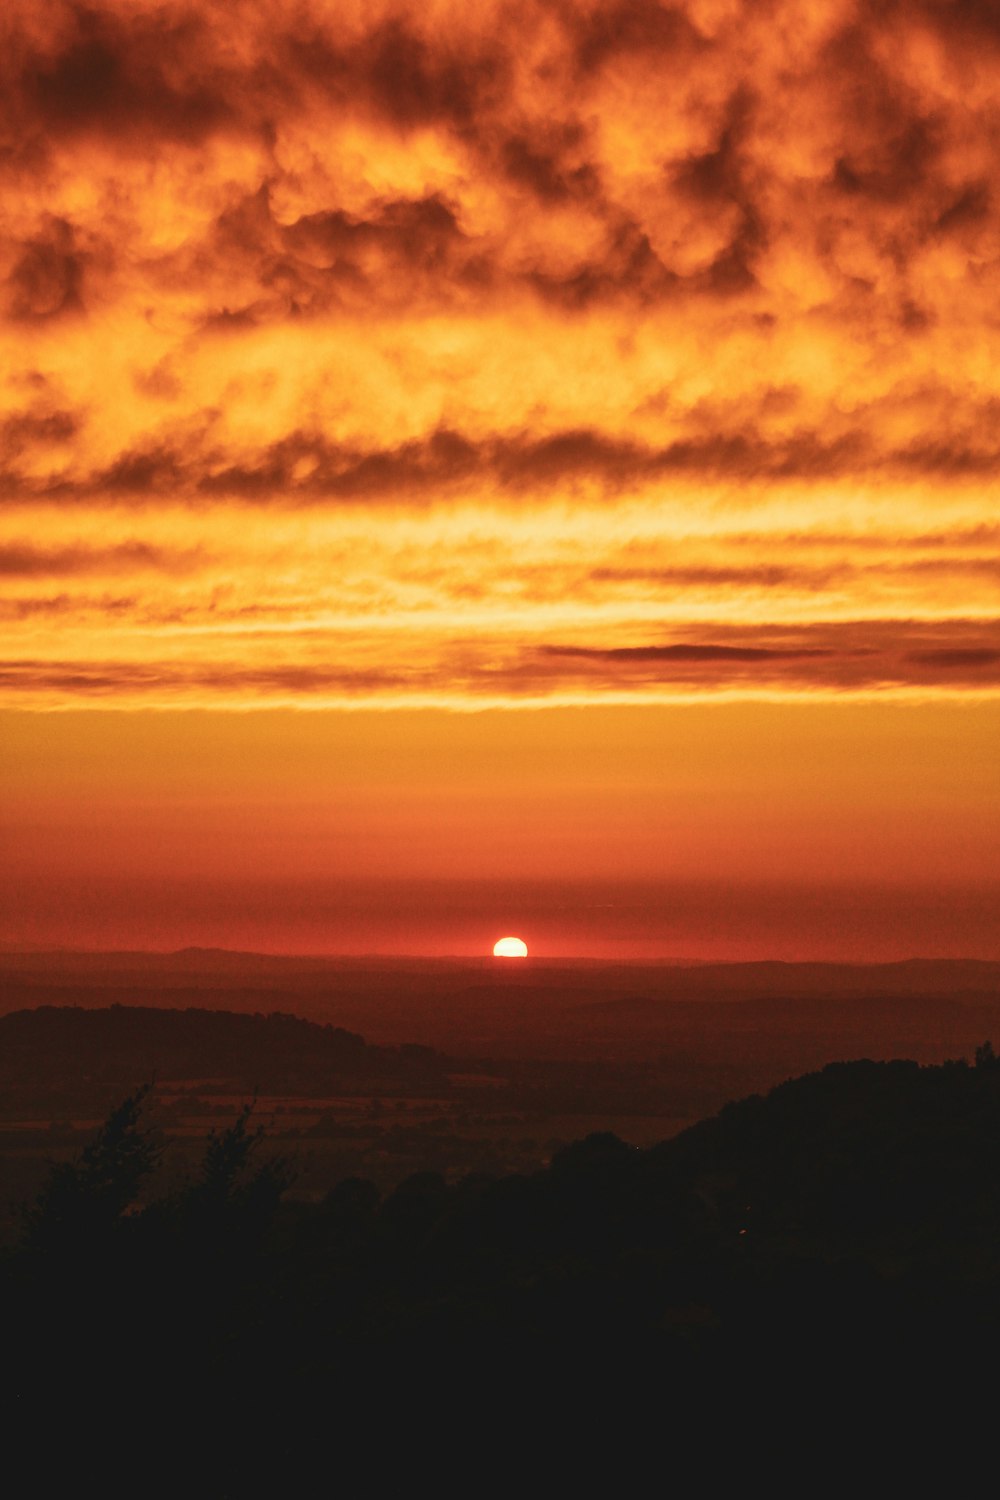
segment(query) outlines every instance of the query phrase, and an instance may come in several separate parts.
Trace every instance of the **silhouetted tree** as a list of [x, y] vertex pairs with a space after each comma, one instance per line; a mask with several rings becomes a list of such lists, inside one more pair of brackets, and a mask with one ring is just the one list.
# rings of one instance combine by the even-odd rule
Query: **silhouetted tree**
[[26, 1246], [41, 1253], [68, 1249], [78, 1254], [97, 1241], [104, 1240], [137, 1202], [141, 1188], [157, 1165], [163, 1149], [154, 1131], [142, 1124], [142, 1114], [150, 1085], [143, 1086], [114, 1108], [93, 1140], [76, 1159], [52, 1165], [47, 1183], [24, 1215]]
[[274, 1213], [281, 1196], [295, 1176], [285, 1157], [267, 1156], [255, 1161], [264, 1140], [263, 1126], [251, 1130], [250, 1123], [255, 1106], [254, 1102], [243, 1106], [232, 1125], [209, 1135], [198, 1178], [181, 1194], [175, 1206], [182, 1225], [198, 1237], [217, 1238], [219, 1250], [231, 1239], [240, 1238], [245, 1247], [264, 1229]]

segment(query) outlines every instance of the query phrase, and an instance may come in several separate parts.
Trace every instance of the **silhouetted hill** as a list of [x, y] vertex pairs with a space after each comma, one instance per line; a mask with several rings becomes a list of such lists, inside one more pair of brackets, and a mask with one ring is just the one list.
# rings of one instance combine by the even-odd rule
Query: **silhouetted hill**
[[987, 1255], [993, 1267], [1000, 1262], [1000, 1072], [994, 1063], [970, 1068], [964, 1061], [922, 1068], [912, 1061], [860, 1062], [830, 1064], [821, 1071], [780, 1085], [764, 1097], [754, 1096], [730, 1105], [649, 1153], [658, 1167], [705, 1187], [713, 1183], [718, 1203], [726, 1202], [755, 1245], [779, 1249], [808, 1244], [829, 1254], [850, 1252], [873, 1258], [884, 1254], [890, 1242], [910, 1259], [952, 1253]]
[[63, 1084], [78, 1083], [127, 1093], [139, 1080], [228, 1082], [237, 1090], [303, 1094], [330, 1092], [345, 1086], [371, 1088], [400, 1084], [447, 1089], [443, 1058], [422, 1047], [389, 1048], [368, 1046], [361, 1036], [336, 1026], [318, 1024], [287, 1014], [242, 1014], [224, 1010], [172, 1009], [116, 1005], [100, 1009], [44, 1006], [0, 1016], [0, 1089], [41, 1095]]

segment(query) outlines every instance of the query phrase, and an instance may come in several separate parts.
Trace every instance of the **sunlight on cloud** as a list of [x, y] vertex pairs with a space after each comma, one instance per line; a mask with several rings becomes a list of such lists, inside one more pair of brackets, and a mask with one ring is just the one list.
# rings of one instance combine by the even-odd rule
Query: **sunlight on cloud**
[[891, 4], [863, 13], [846, 0], [761, 8], [731, 0], [627, 4], [356, 5], [60, 4], [43, 9], [21, 0], [8, 9], [0, 223], [0, 610], [5, 636], [0, 702], [19, 705], [444, 703], [453, 706], [699, 696], [994, 695], [998, 689], [998, 269], [992, 150], [1000, 36], [989, 8]]

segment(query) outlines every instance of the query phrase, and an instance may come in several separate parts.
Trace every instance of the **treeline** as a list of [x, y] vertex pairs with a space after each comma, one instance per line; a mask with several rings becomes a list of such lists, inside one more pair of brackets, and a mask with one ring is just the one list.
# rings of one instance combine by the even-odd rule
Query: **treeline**
[[[854, 1389], [874, 1378], [900, 1389], [916, 1369], [935, 1379], [992, 1360], [1000, 1333], [1000, 1067], [987, 1044], [974, 1064], [840, 1063], [728, 1108], [674, 1140], [642, 1152], [609, 1135], [593, 1136], [562, 1151], [543, 1172], [448, 1184], [437, 1174], [417, 1174], [384, 1197], [364, 1179], [340, 1182], [315, 1206], [283, 1200], [295, 1166], [270, 1154], [248, 1111], [210, 1141], [199, 1171], [164, 1198], [143, 1199], [162, 1148], [144, 1121], [142, 1092], [122, 1103], [78, 1160], [55, 1167], [44, 1191], [25, 1213], [22, 1242], [2, 1265], [7, 1368], [19, 1374], [22, 1405], [92, 1406], [93, 1392], [148, 1443], [156, 1442], [157, 1412], [173, 1412], [172, 1458], [207, 1443], [206, 1493], [245, 1493], [307, 1451], [313, 1462], [332, 1423], [340, 1444], [384, 1438], [395, 1454], [383, 1475], [397, 1472], [397, 1442], [435, 1439], [528, 1391], [564, 1414], [569, 1398], [619, 1424], [635, 1414], [729, 1412], [765, 1380], [785, 1392], [850, 1371]], [[346, 1493], [395, 1493], [363, 1485], [347, 1450], [338, 1459]], [[585, 1459], [587, 1435], [563, 1456], [567, 1475]]]

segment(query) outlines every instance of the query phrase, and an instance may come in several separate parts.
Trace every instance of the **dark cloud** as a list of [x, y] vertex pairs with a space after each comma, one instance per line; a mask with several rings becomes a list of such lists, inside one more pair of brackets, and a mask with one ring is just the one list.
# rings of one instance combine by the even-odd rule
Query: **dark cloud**
[[945, 625], [898, 619], [806, 623], [782, 629], [772, 626], [720, 626], [712, 640], [698, 639], [689, 628], [686, 638], [627, 647], [542, 644], [525, 653], [522, 671], [536, 688], [589, 684], [595, 688], [637, 689], [659, 685], [693, 689], [750, 684], [841, 692], [954, 685], [957, 680], [980, 687], [1000, 683], [1000, 649], [983, 644], [983, 622], [955, 621]]
[[943, 236], [959, 232], [971, 226], [980, 226], [989, 219], [993, 205], [990, 185], [982, 180], [963, 188], [958, 194], [938, 216], [933, 226], [935, 232]]
[[988, 668], [1000, 664], [1000, 648], [966, 648], [942, 649], [911, 653], [908, 659], [915, 664], [946, 669]]
[[[382, 290], [390, 290], [394, 274], [397, 278], [397, 292], [403, 300], [413, 295], [413, 276], [460, 277], [467, 244], [452, 209], [437, 195], [421, 199], [389, 201], [369, 218], [360, 218], [338, 211], [318, 213], [301, 218], [280, 232], [280, 252], [285, 261], [309, 269], [300, 275], [307, 286], [312, 272], [354, 288], [369, 285], [375, 277], [384, 283]], [[367, 269], [374, 256], [374, 268]]]
[[453, 210], [437, 195], [422, 199], [392, 201], [383, 205], [376, 216], [364, 221], [339, 211], [318, 213], [300, 218], [283, 232], [284, 243], [291, 250], [300, 252], [312, 263], [327, 267], [342, 258], [351, 261], [367, 249], [388, 250], [402, 259], [440, 271], [446, 267], [450, 248], [463, 239]]
[[5, 310], [8, 317], [20, 321], [45, 321], [80, 310], [82, 306], [84, 261], [76, 249], [74, 227], [63, 218], [50, 217], [44, 233], [28, 241], [22, 246], [6, 283]]
[[[200, 326], [201, 331], [219, 334], [234, 333], [241, 333], [258, 327], [261, 320], [252, 306], [233, 310], [227, 307], [206, 315], [201, 319]], [[156, 395], [155, 380], [152, 386], [145, 386]]]
[[389, 20], [352, 52], [349, 65], [353, 76], [362, 76], [378, 108], [393, 122], [406, 128], [443, 118], [462, 126], [473, 122], [485, 104], [504, 87], [510, 55], [505, 51], [491, 55], [487, 47], [474, 51], [435, 47], [402, 20]]
[[96, 479], [95, 488], [110, 495], [125, 494], [175, 493], [182, 482], [189, 457], [183, 448], [173, 448], [166, 444], [160, 444], [145, 450], [123, 454], [104, 470]]
[[610, 648], [591, 648], [551, 645], [539, 648], [544, 655], [581, 658], [597, 661], [632, 663], [711, 662], [734, 663], [747, 663], [809, 659], [828, 656], [832, 653], [824, 648], [774, 649], [754, 647], [739, 647], [711, 644], [673, 644]]
[[[401, 660], [383, 665], [357, 664], [357, 642], [324, 631], [327, 660], [316, 664], [283, 660], [287, 639], [263, 630], [255, 638], [258, 661], [65, 661], [33, 658], [0, 662], [0, 690], [27, 698], [66, 695], [83, 698], [117, 695], [154, 701], [207, 695], [227, 701], [370, 697], [390, 692], [438, 697], [444, 692], [474, 697], [542, 698], [568, 691], [704, 691], [731, 687], [842, 693], [954, 687], [957, 680], [971, 688], [1000, 685], [1000, 649], [967, 644], [973, 629], [956, 621], [950, 645], [942, 644], [943, 630], [902, 619], [807, 625], [783, 632], [766, 627], [720, 627], [716, 635], [730, 639], [676, 641], [632, 647], [594, 647], [513, 644], [506, 638], [453, 641], [422, 639], [418, 661], [413, 658], [413, 638], [398, 639]], [[78, 609], [79, 601], [51, 599], [45, 605], [51, 611]], [[127, 611], [133, 601], [109, 599], [101, 603]], [[939, 642], [920, 650], [919, 641]]]
[[298, 696], [328, 693], [361, 695], [414, 684], [406, 674], [341, 666], [315, 667], [276, 663], [270, 666], [252, 667], [223, 665], [179, 665], [169, 662], [130, 663], [114, 661], [79, 663], [36, 660], [0, 660], [0, 689], [18, 689], [40, 694], [65, 693], [86, 697], [125, 694], [155, 695], [162, 692], [211, 692], [225, 695]]
[[512, 489], [576, 477], [594, 478], [613, 489], [671, 474], [694, 473], [748, 477], [763, 475], [779, 477], [846, 472], [859, 460], [864, 441], [860, 434], [825, 440], [814, 432], [802, 432], [780, 442], [768, 441], [749, 428], [744, 431], [718, 431], [707, 437], [678, 440], [658, 448], [584, 429], [537, 439], [526, 437], [497, 442], [492, 448], [491, 462], [501, 483]]
[[[897, 530], [847, 531], [826, 530], [819, 527], [812, 531], [797, 530], [781, 534], [774, 539], [777, 546], [795, 551], [843, 549], [860, 550], [931, 551], [935, 550], [990, 547], [1000, 548], [1000, 524], [981, 523], [974, 525], [906, 533]], [[724, 539], [727, 545], [760, 549], [762, 537], [757, 532], [728, 533]]]
[[374, 206], [366, 216], [338, 209], [322, 210], [283, 224], [273, 217], [268, 184], [224, 211], [217, 222], [213, 252], [220, 263], [244, 270], [255, 300], [242, 306], [225, 306], [203, 314], [200, 327], [211, 332], [238, 333], [291, 317], [316, 316], [341, 308], [409, 306], [415, 298], [441, 299], [450, 289], [485, 285], [492, 273], [480, 248], [461, 231], [453, 208], [437, 193], [418, 199], [390, 199]]
[[982, 558], [954, 557], [940, 557], [915, 559], [900, 565], [900, 571], [915, 575], [919, 573], [945, 576], [950, 574], [1000, 582], [1000, 555]]
[[527, 187], [542, 201], [558, 204], [581, 198], [592, 202], [601, 194], [599, 175], [591, 162], [571, 166], [565, 159], [579, 151], [584, 142], [584, 130], [575, 122], [565, 122], [528, 137], [523, 134], [514, 134], [504, 141], [501, 150], [502, 167], [512, 182]]
[[559, 8], [571, 39], [578, 68], [582, 73], [590, 73], [624, 54], [654, 55], [661, 62], [665, 57], [678, 64], [705, 45], [704, 40], [687, 15], [683, 5], [660, 4], [660, 0], [612, 0], [611, 4], [601, 4], [582, 10], [563, 3]]
[[[8, 112], [8, 164], [20, 159], [27, 137], [52, 159], [82, 136], [100, 135], [114, 153], [153, 155], [235, 134], [261, 149], [260, 176], [244, 207], [227, 201], [211, 238], [155, 260], [157, 276], [200, 289], [206, 301], [193, 320], [207, 331], [247, 332], [267, 322], [351, 308], [393, 308], [423, 300], [449, 306], [526, 289], [569, 315], [606, 304], [670, 302], [680, 296], [727, 300], [753, 298], [761, 289], [761, 261], [790, 235], [825, 265], [828, 304], [870, 330], [873, 308], [915, 337], [934, 320], [908, 276], [908, 262], [929, 235], [959, 236], [991, 222], [996, 208], [983, 170], [955, 183], [953, 110], [899, 74], [892, 29], [937, 24], [944, 42], [991, 29], [982, 7], [879, 5], [857, 15], [845, 4], [843, 25], [763, 85], [725, 27], [712, 35], [698, 12], [649, 0], [550, 7], [517, 0], [479, 26], [456, 29], [412, 5], [355, 30], [324, 8], [308, 5], [237, 17], [209, 0], [133, 10], [94, 2], [62, 8], [50, 28], [12, 26], [16, 40], [0, 68]], [[318, 116], [313, 125], [366, 119], [403, 137], [429, 127], [447, 134], [464, 161], [469, 202], [431, 191], [423, 198], [348, 206], [331, 186], [329, 203], [288, 225], [271, 219], [266, 195], [279, 178], [294, 186], [296, 173], [279, 165], [282, 130]], [[728, 84], [725, 99], [704, 104], [717, 126], [707, 143], [699, 113], [689, 146], [674, 122], [652, 154], [645, 203], [622, 191], [599, 140], [601, 78], [623, 66], [661, 78], [665, 109], [695, 67]], [[25, 245], [10, 288], [12, 317], [43, 319], [86, 303], [78, 226], [65, 218], [62, 230]], [[516, 219], [477, 235], [469, 227], [483, 192], [522, 195], [529, 215], [579, 204], [600, 229], [570, 268], [552, 267], [543, 252], [516, 249]], [[827, 171], [811, 183], [780, 179], [769, 142], [776, 86], [793, 90], [792, 104], [811, 103], [831, 134]], [[692, 266], [665, 244], [657, 225], [690, 210], [724, 242]], [[892, 288], [840, 265], [837, 237], [848, 228], [892, 269]], [[526, 36], [540, 45], [538, 100], [519, 72], [519, 52]], [[239, 294], [214, 300], [217, 283], [239, 268]], [[232, 26], [241, 26], [241, 47], [228, 45]], [[110, 262], [112, 247], [86, 253]]]
[[[122, 454], [109, 465], [86, 478], [59, 477], [47, 483], [29, 484], [9, 470], [14, 493], [68, 502], [77, 494], [123, 499], [162, 496], [181, 502], [208, 496], [225, 496], [260, 503], [314, 504], [326, 500], [373, 503], [450, 497], [457, 485], [470, 482], [513, 496], [542, 496], [558, 487], [587, 481], [613, 497], [673, 475], [745, 480], [812, 480], [860, 474], [986, 476], [1000, 472], [1000, 443], [984, 430], [982, 451], [970, 452], [961, 436], [952, 444], [910, 444], [881, 453], [860, 429], [829, 437], [805, 429], [778, 440], [765, 436], [753, 425], [675, 441], [660, 447], [582, 427], [538, 438], [522, 431], [473, 439], [449, 427], [390, 447], [366, 447], [332, 442], [320, 431], [293, 431], [279, 441], [233, 455], [213, 437], [213, 413], [208, 413], [202, 429]], [[77, 419], [59, 414], [9, 427], [9, 442], [55, 440]], [[990, 560], [969, 560], [970, 570], [989, 570]], [[0, 455], [5, 452], [0, 427]]]
[[1000, 472], [1000, 444], [995, 443], [991, 431], [984, 430], [976, 435], [976, 446], [960, 437], [958, 441], [932, 438], [907, 444], [893, 456], [896, 467], [912, 472], [940, 476], [989, 476]]
[[82, 426], [82, 417], [76, 412], [54, 409], [48, 410], [36, 408], [17, 413], [0, 420], [0, 454], [5, 462], [11, 462], [30, 449], [68, 442], [76, 436]]
[[77, 608], [78, 602], [72, 595], [61, 593], [57, 595], [20, 597], [13, 599], [0, 599], [0, 618], [12, 622], [25, 620], [40, 616], [59, 616]]
[[59, 547], [41, 547], [28, 543], [0, 544], [0, 577], [17, 578], [81, 575], [149, 570], [171, 572], [187, 571], [197, 562], [204, 561], [204, 554], [198, 549], [164, 549], [139, 540], [134, 540], [107, 547], [94, 547], [77, 544]]
[[719, 136], [709, 151], [690, 156], [677, 164], [672, 173], [672, 189], [682, 198], [690, 199], [709, 222], [720, 213], [735, 210], [738, 216], [727, 243], [696, 281], [701, 288], [723, 296], [747, 291], [755, 283], [754, 264], [757, 255], [767, 246], [767, 231], [747, 178], [755, 167], [744, 151], [744, 142], [753, 115], [754, 103], [752, 91], [742, 84], [732, 95]]
[[692, 588], [725, 588], [729, 587], [777, 590], [793, 588], [825, 589], [852, 576], [853, 570], [845, 564], [809, 569], [789, 563], [781, 565], [731, 566], [700, 565], [647, 567], [603, 566], [592, 569], [588, 576], [593, 582], [629, 585], [641, 583], [665, 587]]
[[212, 60], [218, 46], [194, 5], [171, 12], [171, 8], [116, 10], [96, 4], [67, 7], [71, 22], [47, 49], [28, 46], [21, 51], [14, 101], [26, 126], [44, 130], [51, 138], [88, 132], [112, 137], [120, 148], [134, 146], [136, 134], [197, 143], [232, 117], [221, 78], [212, 76]]
[[953, 44], [957, 38], [966, 38], [977, 46], [1000, 46], [1000, 15], [993, 0], [890, 0], [885, 9], [897, 17], [906, 25], [916, 13], [924, 21], [935, 27], [946, 45]]
[[15, 622], [35, 618], [53, 617], [74, 618], [87, 614], [103, 619], [131, 619], [141, 610], [141, 601], [135, 595], [119, 596], [104, 595], [83, 597], [63, 592], [55, 595], [19, 597], [0, 600], [0, 619]]
[[849, 196], [865, 195], [876, 200], [891, 202], [907, 197], [923, 185], [929, 174], [938, 147], [927, 121], [906, 119], [901, 130], [880, 142], [878, 149], [860, 152], [853, 158], [849, 155], [841, 156], [836, 163], [835, 184], [840, 191]]
[[336, 105], [360, 105], [401, 130], [442, 123], [464, 130], [471, 129], [492, 101], [503, 94], [510, 64], [510, 45], [491, 35], [461, 50], [440, 37], [434, 45], [409, 19], [399, 15], [382, 22], [356, 40], [343, 42], [334, 28], [319, 24], [283, 33], [275, 41], [275, 65], [279, 73], [307, 81]]
[[682, 284], [682, 278], [668, 268], [655, 252], [648, 236], [635, 221], [626, 215], [621, 215], [614, 224], [609, 224], [604, 254], [568, 274], [557, 274], [546, 270], [529, 269], [522, 279], [546, 303], [571, 313], [582, 312], [626, 298], [630, 302], [649, 305], [672, 295]]
[[[357, 500], [389, 500], [445, 489], [461, 478], [473, 475], [482, 468], [481, 456], [473, 445], [453, 431], [439, 430], [428, 439], [404, 443], [393, 449], [366, 451], [331, 445], [316, 434], [295, 434], [270, 448], [253, 463], [223, 467], [198, 479], [198, 486], [205, 494], [223, 494], [266, 499], [295, 496]], [[295, 478], [305, 464], [306, 478]]]
[[[892, 557], [841, 558], [826, 565], [810, 566], [790, 557], [782, 564], [752, 564], [744, 566], [701, 564], [693, 565], [601, 566], [590, 570], [587, 577], [594, 585], [618, 585], [627, 590], [639, 584], [667, 594], [687, 590], [739, 590], [820, 593], [831, 590], [855, 589], [860, 585], [871, 589], [900, 582], [915, 583], [923, 577], [970, 579], [1000, 583], [1000, 557], [936, 556], [929, 557], [905, 556], [915, 548], [903, 546], [903, 561]], [[884, 537], [858, 538], [858, 547], [862, 554], [877, 546], [882, 552], [896, 552], [895, 539]], [[819, 538], [827, 551], [837, 547], [850, 554], [856, 545], [849, 539]], [[753, 540], [758, 551], [763, 546], [759, 537]], [[784, 539], [774, 541], [793, 550]]]
[[[317, 93], [340, 108], [365, 109], [403, 131], [434, 122], [470, 127], [488, 100], [503, 91], [510, 50], [492, 37], [484, 37], [479, 53], [451, 48], [442, 37], [431, 39], [405, 15], [389, 18], [354, 37], [323, 7], [290, 7], [285, 15], [238, 17], [225, 5], [193, 2], [138, 9], [112, 7], [95, 0], [93, 4], [70, 4], [54, 15], [48, 36], [38, 25], [16, 33], [7, 57], [8, 107], [26, 132], [40, 134], [47, 144], [83, 135], [108, 137], [124, 152], [147, 149], [151, 138], [195, 146], [219, 131], [243, 130], [268, 139], [274, 117], [295, 115]], [[230, 46], [231, 27], [242, 27], [241, 48]]]

